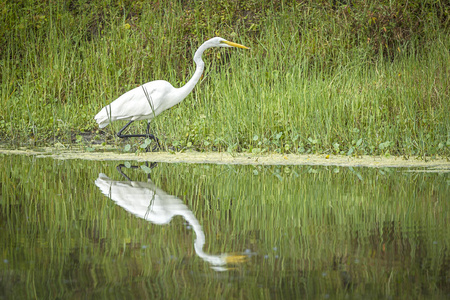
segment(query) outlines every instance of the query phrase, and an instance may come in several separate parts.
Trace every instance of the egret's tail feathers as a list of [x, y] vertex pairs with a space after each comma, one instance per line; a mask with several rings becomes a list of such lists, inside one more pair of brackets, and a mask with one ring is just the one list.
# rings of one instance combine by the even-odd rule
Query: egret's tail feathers
[[111, 118], [110, 113], [109, 115], [106, 107], [105, 107], [94, 117], [96, 121], [99, 125], [99, 128], [103, 128], [107, 126], [110, 122]]

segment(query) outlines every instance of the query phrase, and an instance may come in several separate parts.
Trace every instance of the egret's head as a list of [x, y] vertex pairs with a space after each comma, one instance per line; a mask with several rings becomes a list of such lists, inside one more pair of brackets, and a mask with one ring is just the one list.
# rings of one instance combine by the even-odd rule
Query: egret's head
[[211, 39], [207, 42], [211, 42], [211, 47], [234, 47], [246, 49], [250, 49], [248, 47], [244, 46], [243, 45], [228, 41], [220, 37], [215, 37]]

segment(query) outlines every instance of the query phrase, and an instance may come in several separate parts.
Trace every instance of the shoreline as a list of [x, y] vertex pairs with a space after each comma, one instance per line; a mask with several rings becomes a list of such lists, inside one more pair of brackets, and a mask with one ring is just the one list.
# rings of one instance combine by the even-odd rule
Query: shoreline
[[[0, 154], [9, 155], [20, 155], [35, 156], [39, 158], [45, 157], [56, 159], [74, 159], [104, 161], [120, 161], [118, 160], [130, 161], [172, 163], [226, 164], [249, 165], [306, 165], [354, 167], [389, 168], [399, 167], [404, 168], [426, 168], [446, 173], [450, 171], [450, 160], [442, 157], [433, 158], [413, 157], [408, 158], [393, 156], [386, 157], [382, 156], [370, 156], [366, 155], [355, 157], [337, 155], [315, 154], [261, 154], [239, 153], [215, 152], [197, 152], [193, 151], [177, 152], [157, 152], [135, 153], [104, 152], [96, 151], [91, 152], [78, 148], [66, 149], [46, 147], [48, 148], [30, 149], [23, 148], [19, 149], [4, 149], [0, 148]], [[103, 151], [104, 149], [96, 149]]]

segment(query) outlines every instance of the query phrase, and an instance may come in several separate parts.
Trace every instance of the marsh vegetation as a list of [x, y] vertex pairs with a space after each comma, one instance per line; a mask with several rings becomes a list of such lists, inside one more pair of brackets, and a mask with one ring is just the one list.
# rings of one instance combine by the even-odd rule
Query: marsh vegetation
[[[3, 1], [0, 22], [0, 57], [1, 77], [0, 136], [3, 144], [14, 147], [52, 145], [56, 143], [89, 145], [93, 143], [113, 144], [133, 151], [145, 142], [135, 138], [122, 145], [113, 134], [125, 124], [116, 124], [100, 131], [92, 118], [101, 108], [128, 90], [155, 79], [164, 79], [176, 86], [184, 85], [194, 71], [192, 56], [198, 46], [209, 37], [219, 36], [251, 47], [251, 51], [208, 50], [204, 56], [207, 66], [204, 76], [191, 95], [181, 103], [154, 120], [151, 128], [159, 136], [164, 149], [264, 153], [322, 153], [351, 155], [411, 155], [446, 156], [450, 154], [449, 119], [450, 53], [449, 8], [444, 1], [253, 1], [105, 1]], [[144, 132], [145, 122], [141, 122], [134, 130]]]

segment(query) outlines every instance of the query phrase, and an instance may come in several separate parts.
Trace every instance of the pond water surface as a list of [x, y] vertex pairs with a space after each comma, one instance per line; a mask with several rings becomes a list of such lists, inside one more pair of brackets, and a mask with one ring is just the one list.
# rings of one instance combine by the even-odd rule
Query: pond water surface
[[0, 155], [1, 176], [0, 215], [0, 299], [72, 299], [76, 298], [99, 299], [259, 299], [340, 298], [377, 299], [450, 298], [450, 173], [431, 173], [403, 168], [354, 168], [314, 166], [254, 166], [195, 164], [144, 163], [116, 161], [57, 160], [32, 156]]

